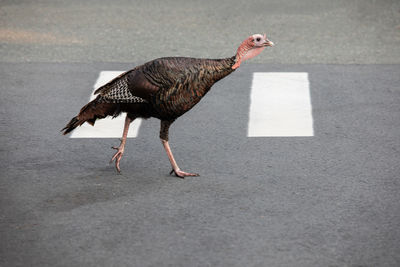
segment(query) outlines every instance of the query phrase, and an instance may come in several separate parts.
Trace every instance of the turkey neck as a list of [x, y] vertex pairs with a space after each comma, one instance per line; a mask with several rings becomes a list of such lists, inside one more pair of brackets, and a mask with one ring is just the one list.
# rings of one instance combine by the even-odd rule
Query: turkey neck
[[200, 61], [198, 65], [197, 64], [193, 65], [193, 69], [188, 71], [188, 75], [184, 83], [187, 83], [189, 91], [193, 91], [196, 100], [194, 101], [196, 102], [208, 92], [214, 84], [228, 75], [234, 71], [235, 71], [232, 67], [235, 63], [235, 57], [229, 57], [231, 58], [217, 59], [205, 59]]
[[234, 71], [235, 70], [231, 68], [235, 63], [235, 56], [230, 58], [210, 60], [206, 60], [204, 68], [204, 71], [200, 70], [199, 76], [200, 80], [202, 80], [207, 84], [204, 89], [207, 90], [203, 93], [206, 93], [210, 89], [213, 84], [225, 77]]
[[150, 62], [143, 66], [142, 70], [147, 79], [154, 85], [167, 90], [174, 90], [174, 87], [179, 84], [196, 91], [197, 96], [204, 95], [210, 88], [213, 84], [233, 72], [232, 66], [235, 64], [235, 57], [220, 59], [203, 59], [179, 57], [161, 58]]
[[236, 56], [234, 56], [232, 57], [223, 59], [213, 60], [212, 60], [214, 64], [211, 63], [210, 65], [213, 73], [213, 77], [214, 81], [215, 82], [223, 78], [233, 72], [235, 70], [231, 67], [235, 64], [235, 60]]
[[213, 84], [233, 72], [232, 66], [235, 64], [235, 57], [220, 59], [202, 59], [175, 57], [173, 58], [162, 58], [154, 61], [145, 66], [144, 72], [149, 81], [155, 85], [162, 88], [153, 97], [151, 101], [152, 106], [155, 111], [157, 116], [166, 119], [174, 119], [180, 116], [189, 110], [200, 101], [203, 96], [209, 91]]

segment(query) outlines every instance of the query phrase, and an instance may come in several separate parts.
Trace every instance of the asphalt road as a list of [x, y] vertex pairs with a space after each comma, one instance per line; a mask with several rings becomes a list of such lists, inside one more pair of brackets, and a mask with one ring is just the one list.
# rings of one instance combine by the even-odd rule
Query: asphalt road
[[[124, 70], [132, 66], [127, 64], [35, 64], [2, 64], [1, 104], [2, 160], [1, 207], [1, 262], [2, 266], [24, 266], [28, 263], [33, 266], [395, 266], [399, 264], [400, 220], [399, 174], [400, 144], [399, 132], [400, 70], [398, 65], [281, 65], [247, 64], [234, 74], [218, 83], [199, 105], [176, 122], [171, 130], [171, 144], [181, 168], [201, 173], [201, 177], [182, 180], [168, 175], [170, 166], [158, 138], [159, 122], [151, 119], [144, 122], [137, 138], [129, 139], [122, 163], [122, 175], [118, 175], [108, 161], [113, 152], [110, 147], [118, 144], [118, 139], [69, 139], [58, 132], [86, 101], [100, 70]], [[246, 138], [251, 77], [254, 71], [300, 71], [309, 73], [315, 137]]]
[[[2, 0], [0, 8], [0, 266], [400, 266], [400, 27], [400, 2], [395, 0], [371, 1], [318, 0], [295, 1], [155, 1], [49, 1], [14, 1]], [[199, 177], [182, 180], [168, 175], [171, 167], [158, 138], [159, 122], [153, 118], [142, 123], [138, 137], [129, 139], [121, 164], [122, 176], [108, 162], [114, 151], [110, 147], [120, 144], [117, 139], [71, 139], [60, 134], [60, 129], [86, 102], [101, 70], [126, 70], [153, 58], [173, 55], [216, 58], [231, 56], [244, 38], [256, 32], [265, 32], [276, 45], [240, 67], [238, 71], [218, 83], [196, 107], [173, 124], [170, 134], [170, 143], [179, 164], [183, 170], [201, 173]], [[307, 72], [309, 76], [314, 132], [313, 137], [247, 137], [251, 80], [253, 72]]]
[[304, 0], [300, 1], [290, 0], [205, 0], [201, 1], [185, 0], [142, 0], [138, 1], [124, 0], [109, 1], [105, 0], [51, 0], [29, 1], [1, 0], [0, 5], [0, 59], [7, 62], [141, 62], [164, 56], [185, 56], [218, 58], [230, 56], [244, 39], [254, 33], [266, 33], [277, 46], [268, 53], [263, 53], [252, 61], [260, 63], [298, 64], [320, 63], [325, 64], [391, 64], [400, 63], [400, 0]]

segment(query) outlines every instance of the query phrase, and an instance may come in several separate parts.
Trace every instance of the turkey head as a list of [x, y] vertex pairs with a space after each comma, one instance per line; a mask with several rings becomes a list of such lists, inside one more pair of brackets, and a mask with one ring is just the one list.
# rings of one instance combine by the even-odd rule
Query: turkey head
[[265, 47], [269, 46], [273, 46], [274, 44], [273, 42], [267, 39], [266, 34], [263, 35], [259, 34], [254, 34], [246, 39], [239, 47], [236, 54], [236, 62], [232, 67], [232, 69], [236, 69], [240, 66], [241, 62], [254, 57], [261, 53], [264, 49]]

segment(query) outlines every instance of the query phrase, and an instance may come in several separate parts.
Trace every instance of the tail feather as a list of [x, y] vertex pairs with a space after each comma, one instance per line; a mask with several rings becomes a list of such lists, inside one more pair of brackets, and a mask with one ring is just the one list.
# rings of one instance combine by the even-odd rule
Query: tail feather
[[65, 135], [69, 133], [77, 127], [80, 126], [78, 116], [77, 116], [73, 118], [72, 118], [68, 124], [61, 130], [63, 133]]
[[70, 120], [70, 122], [61, 130], [65, 136], [79, 126], [86, 122], [94, 126], [96, 120], [99, 119], [104, 118], [108, 116], [118, 116], [121, 112], [120, 105], [115, 103], [103, 103], [99, 102], [100, 97], [97, 97], [96, 99], [90, 102], [83, 107], [81, 109], [78, 115]]

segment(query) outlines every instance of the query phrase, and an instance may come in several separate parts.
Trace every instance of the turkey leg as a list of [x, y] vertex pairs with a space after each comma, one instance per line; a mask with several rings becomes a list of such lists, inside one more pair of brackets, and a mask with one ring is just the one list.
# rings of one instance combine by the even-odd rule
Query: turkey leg
[[161, 121], [160, 138], [168, 157], [170, 161], [172, 167], [172, 171], [169, 173], [171, 174], [174, 172], [177, 177], [182, 178], [186, 177], [187, 176], [199, 176], [199, 174], [194, 173], [190, 173], [182, 171], [180, 169], [175, 160], [169, 145], [168, 140], [168, 132], [169, 128], [172, 123], [171, 121]]
[[115, 159], [115, 166], [119, 174], [121, 172], [120, 167], [119, 165], [124, 152], [124, 147], [126, 143], [127, 136], [130, 124], [133, 120], [128, 117], [130, 116], [126, 115], [126, 117], [124, 127], [123, 134], [120, 145], [119, 147], [111, 147], [116, 150], [118, 150], [117, 151], [112, 158], [110, 162], [111, 164]]

